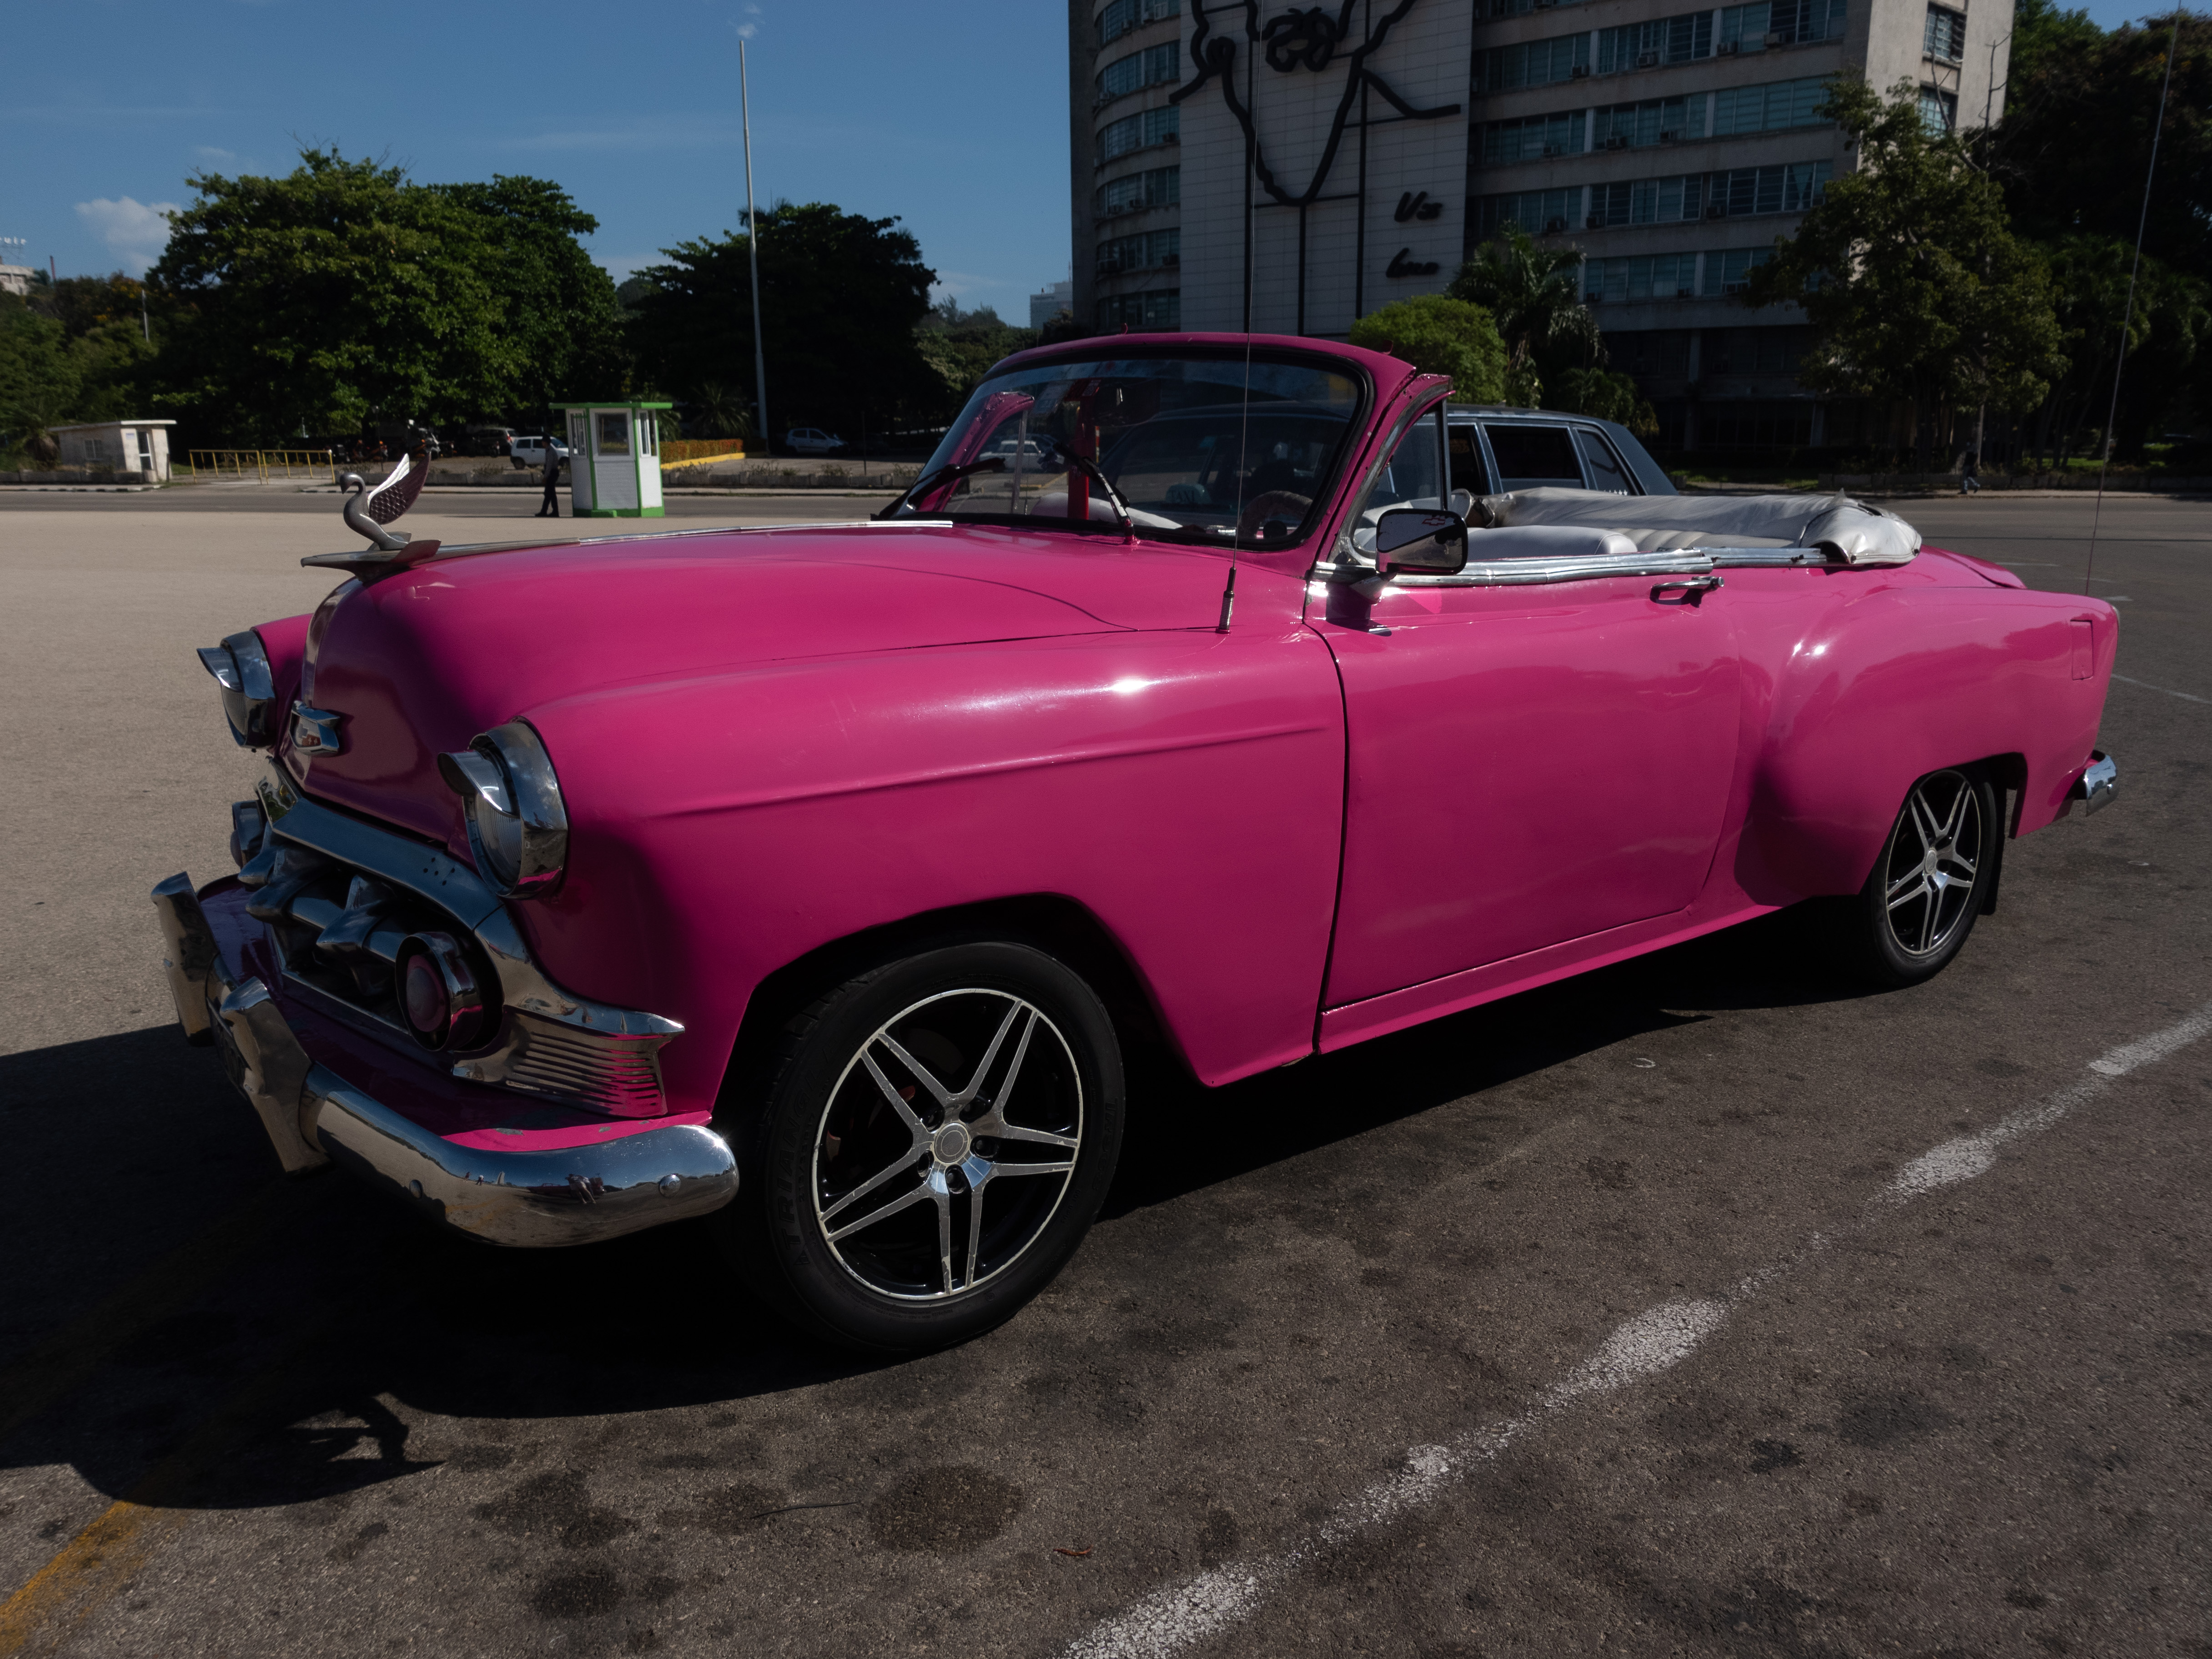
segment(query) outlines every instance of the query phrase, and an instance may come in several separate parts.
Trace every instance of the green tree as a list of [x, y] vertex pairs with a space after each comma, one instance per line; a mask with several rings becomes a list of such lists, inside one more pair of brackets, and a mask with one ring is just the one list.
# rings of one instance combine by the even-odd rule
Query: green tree
[[1581, 296], [1579, 248], [1542, 249], [1520, 225], [1509, 222], [1498, 238], [1486, 243], [1462, 267], [1447, 291], [1453, 297], [1481, 306], [1491, 313], [1508, 353], [1503, 395], [1506, 401], [1533, 407], [1543, 401], [1545, 377], [1570, 367], [1594, 367], [1605, 361], [1599, 325]]
[[2061, 454], [2102, 439], [2126, 303], [2126, 273], [2138, 228], [2170, 40], [2175, 54], [2148, 217], [2142, 220], [2144, 260], [2115, 423], [2118, 453], [2136, 457], [2147, 435], [2168, 421], [2212, 416], [2212, 353], [2199, 349], [2204, 290], [2197, 274], [2212, 268], [2212, 16], [2184, 11], [2176, 38], [2172, 15], [2104, 32], [2081, 12], [2060, 11], [2051, 0], [2024, 0], [2016, 15], [2004, 118], [1986, 151], [2021, 233], [2042, 243], [2053, 268], [2074, 365], [2036, 419], [2036, 447]]
[[[770, 419], [776, 433], [802, 423], [858, 432], [935, 411], [945, 400], [944, 380], [917, 346], [915, 330], [929, 310], [933, 273], [922, 263], [919, 244], [892, 219], [872, 220], [829, 204], [779, 203], [758, 216], [763, 321]], [[748, 236], [737, 231], [664, 249], [668, 262], [641, 270], [636, 287], [627, 286], [629, 341], [646, 372], [679, 398], [696, 403], [703, 387], [714, 383], [752, 388], [755, 377]]]
[[1818, 392], [1912, 405], [1917, 451], [1923, 459], [1931, 444], [1949, 442], [1960, 411], [1978, 421], [1984, 407], [2022, 412], [2035, 408], [2065, 368], [2044, 262], [2038, 251], [2010, 232], [2001, 189], [1973, 163], [1960, 135], [1929, 131], [1919, 112], [1917, 86], [1903, 82], [1886, 102], [1861, 80], [1838, 77], [1820, 107], [1859, 148], [1859, 169], [1833, 180], [1790, 239], [1777, 238], [1773, 259], [1753, 270], [1740, 301], [1751, 307], [1798, 305], [1814, 325], [1815, 339], [1799, 371], [1800, 382]]
[[175, 309], [157, 376], [162, 400], [209, 434], [259, 442], [408, 418], [455, 425], [483, 413], [534, 411], [550, 395], [599, 395], [620, 390], [613, 284], [574, 241], [597, 227], [556, 185], [530, 179], [496, 179], [489, 185], [416, 185], [398, 167], [346, 159], [334, 149], [302, 150], [301, 167], [283, 178], [199, 174], [188, 180], [198, 198], [175, 216], [172, 240], [149, 278]]
[[1497, 403], [1505, 398], [1506, 351], [1491, 313], [1480, 305], [1444, 295], [1430, 295], [1390, 302], [1356, 321], [1347, 337], [1352, 345], [1395, 356], [1425, 372], [1451, 376], [1454, 397], [1463, 402]]
[[47, 428], [71, 419], [81, 388], [80, 367], [72, 358], [63, 325], [11, 293], [0, 292], [0, 452], [9, 452], [6, 464], [13, 468], [19, 456], [42, 468], [53, 465], [58, 448]]
[[597, 218], [580, 210], [556, 184], [527, 176], [495, 176], [491, 182], [430, 186], [475, 219], [485, 254], [478, 273], [490, 287], [500, 312], [499, 331], [518, 356], [507, 390], [474, 412], [532, 413], [554, 401], [621, 396], [629, 391], [629, 358], [622, 331], [622, 310], [611, 277], [591, 257], [579, 239], [597, 232]]
[[1553, 380], [1547, 407], [1617, 422], [1645, 440], [1656, 439], [1659, 431], [1656, 411], [1630, 374], [1595, 368], [1563, 369]]
[[949, 419], [955, 415], [995, 364], [1008, 355], [1039, 343], [1038, 331], [1006, 325], [989, 305], [963, 311], [956, 297], [950, 295], [931, 308], [916, 328], [916, 349], [944, 386], [944, 394], [934, 412], [935, 418]]

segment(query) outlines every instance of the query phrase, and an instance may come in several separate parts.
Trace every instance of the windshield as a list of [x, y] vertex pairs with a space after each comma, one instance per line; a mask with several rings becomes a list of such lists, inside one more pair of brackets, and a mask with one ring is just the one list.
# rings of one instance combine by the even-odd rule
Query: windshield
[[[1150, 538], [1279, 547], [1303, 540], [1327, 496], [1360, 410], [1362, 384], [1350, 371], [1255, 355], [1237, 356], [1102, 357], [1021, 368], [985, 380], [923, 471], [924, 483], [896, 514], [1117, 527], [1121, 518], [1093, 471], [1114, 486], [1139, 533]], [[930, 480], [945, 469], [963, 469], [961, 476]]]

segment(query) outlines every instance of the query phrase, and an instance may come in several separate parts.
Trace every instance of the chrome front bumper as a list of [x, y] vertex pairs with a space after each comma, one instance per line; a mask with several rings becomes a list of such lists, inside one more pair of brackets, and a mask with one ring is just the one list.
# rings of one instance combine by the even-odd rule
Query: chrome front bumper
[[258, 1115], [287, 1172], [301, 1174], [337, 1163], [434, 1220], [488, 1243], [533, 1248], [586, 1243], [709, 1212], [732, 1201], [738, 1186], [733, 1156], [723, 1137], [702, 1125], [675, 1126], [616, 1136], [587, 1146], [512, 1152], [463, 1146], [425, 1129], [310, 1058], [260, 978], [233, 984], [191, 883], [181, 873], [161, 883], [152, 892], [166, 945], [165, 969], [186, 1036], [217, 1045], [232, 1080]]

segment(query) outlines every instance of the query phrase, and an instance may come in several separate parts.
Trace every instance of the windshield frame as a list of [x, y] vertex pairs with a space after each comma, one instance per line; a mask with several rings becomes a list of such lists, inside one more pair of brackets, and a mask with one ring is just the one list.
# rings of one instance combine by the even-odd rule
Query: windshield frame
[[[1356, 459], [1375, 411], [1377, 390], [1372, 372], [1352, 356], [1274, 343], [1253, 348], [1226, 343], [1176, 344], [1152, 340], [1116, 350], [1121, 337], [1109, 334], [1014, 354], [993, 365], [946, 430], [945, 442], [967, 428], [967, 422], [995, 382], [1012, 374], [1097, 360], [1157, 360], [1279, 364], [1342, 375], [1354, 385], [1355, 398], [1326, 467], [1327, 479], [1297, 535], [1279, 541], [1222, 534], [1211, 526], [1168, 529], [1141, 524], [1135, 526], [1135, 539], [1171, 546], [1209, 549], [1241, 556], [1284, 555], [1310, 548], [1326, 528], [1342, 491], [1346, 473]], [[1118, 522], [1008, 514], [946, 513], [940, 507], [925, 510], [908, 499], [884, 516], [889, 523], [924, 517], [956, 525], [1018, 529], [1054, 529], [1065, 533], [1128, 539]]]

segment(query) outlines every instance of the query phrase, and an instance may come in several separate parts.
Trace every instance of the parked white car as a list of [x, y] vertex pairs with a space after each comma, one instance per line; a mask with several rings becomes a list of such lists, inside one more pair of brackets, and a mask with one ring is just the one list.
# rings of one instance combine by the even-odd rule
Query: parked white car
[[842, 437], [811, 428], [787, 429], [785, 440], [787, 448], [797, 454], [823, 454], [848, 447]]
[[[545, 463], [545, 446], [549, 440], [544, 435], [514, 436], [507, 452], [516, 469], [542, 469]], [[551, 441], [554, 453], [564, 466], [569, 461], [569, 451], [564, 441], [555, 437]]]

